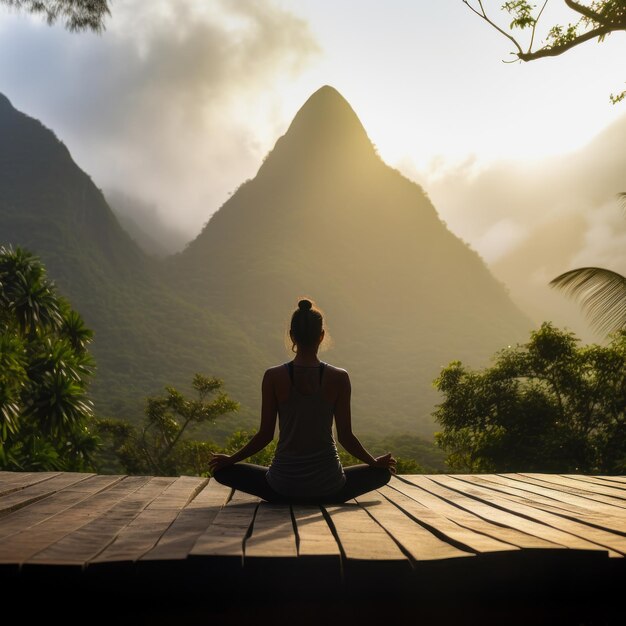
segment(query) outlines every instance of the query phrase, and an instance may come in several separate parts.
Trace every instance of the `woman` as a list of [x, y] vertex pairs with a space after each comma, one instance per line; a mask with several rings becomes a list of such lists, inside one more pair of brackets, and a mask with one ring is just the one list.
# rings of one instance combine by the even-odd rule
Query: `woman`
[[[215, 477], [220, 483], [260, 497], [270, 502], [317, 502], [336, 503], [343, 502], [384, 485], [395, 471], [396, 461], [390, 453], [374, 458], [362, 445], [352, 431], [350, 401], [351, 386], [347, 371], [319, 361], [318, 350], [324, 338], [323, 316], [310, 300], [302, 299], [292, 316], [289, 333], [295, 357], [291, 362], [268, 369], [263, 377], [261, 422], [259, 430], [249, 442], [233, 455], [215, 454], [209, 463]], [[261, 450], [273, 440], [277, 414], [280, 431], [275, 456], [269, 468], [240, 462]], [[339, 459], [332, 432], [333, 417], [336, 424], [338, 440], [345, 450], [366, 464], [343, 468]]]

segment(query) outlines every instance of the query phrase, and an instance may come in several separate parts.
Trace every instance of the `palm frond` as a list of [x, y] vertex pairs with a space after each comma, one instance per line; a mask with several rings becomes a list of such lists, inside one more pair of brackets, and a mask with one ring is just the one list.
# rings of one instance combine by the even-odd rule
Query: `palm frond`
[[594, 327], [602, 332], [610, 332], [626, 327], [626, 278], [618, 273], [603, 268], [593, 267], [586, 267], [568, 271], [556, 277], [550, 282], [550, 286], [554, 287], [563, 291], [569, 296], [579, 301], [583, 310]]

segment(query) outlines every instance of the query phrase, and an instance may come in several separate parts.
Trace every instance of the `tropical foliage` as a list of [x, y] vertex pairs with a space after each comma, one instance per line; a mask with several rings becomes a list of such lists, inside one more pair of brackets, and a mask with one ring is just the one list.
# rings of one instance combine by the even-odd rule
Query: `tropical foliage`
[[87, 350], [93, 333], [85, 327], [82, 319], [56, 291], [54, 286], [47, 278], [45, 268], [36, 257], [21, 248], [0, 247], [0, 468], [15, 470], [82, 470], [91, 467], [98, 440], [89, 429], [93, 409], [87, 397], [87, 389], [95, 364]]
[[447, 366], [434, 383], [445, 398], [433, 414], [443, 430], [436, 435], [437, 443], [448, 453], [447, 462], [452, 470], [472, 472], [508, 472], [527, 471], [550, 472], [622, 473], [626, 470], [626, 331], [616, 332], [608, 346], [590, 345], [580, 347], [574, 334], [545, 323], [533, 333], [528, 343], [500, 351], [491, 367], [478, 371], [469, 370], [457, 361]]
[[186, 399], [177, 389], [167, 386], [165, 395], [147, 399], [144, 422], [139, 428], [120, 420], [99, 420], [99, 431], [109, 442], [112, 450], [126, 472], [133, 474], [147, 474], [169, 476], [185, 474], [204, 475], [212, 452], [218, 449], [214, 443], [186, 438], [185, 434], [190, 427], [214, 422], [217, 418], [237, 410], [238, 403], [230, 399], [222, 390], [223, 382], [216, 378], [196, 374], [191, 385], [197, 394], [194, 399]]
[[[626, 278], [617, 272], [599, 267], [585, 267], [571, 270], [558, 276], [550, 282], [551, 286], [563, 290], [566, 294], [578, 299], [593, 325], [602, 332], [611, 332], [619, 329], [626, 328]], [[619, 197], [626, 209], [626, 193], [620, 193]]]

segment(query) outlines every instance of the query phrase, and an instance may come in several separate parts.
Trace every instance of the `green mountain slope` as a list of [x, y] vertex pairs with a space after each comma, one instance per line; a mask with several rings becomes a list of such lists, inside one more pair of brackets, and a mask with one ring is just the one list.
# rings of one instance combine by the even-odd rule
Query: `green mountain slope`
[[324, 86], [305, 103], [284, 135], [277, 142], [254, 179], [243, 184], [212, 218], [188, 248], [171, 260], [174, 279], [199, 307], [220, 312], [236, 322], [274, 362], [285, 358], [283, 335], [289, 314], [299, 295], [311, 295], [325, 311], [336, 347], [322, 357], [352, 372], [355, 422], [365, 432], [432, 432], [430, 413], [437, 399], [431, 385], [441, 366], [458, 357], [471, 363], [483, 363], [495, 350], [525, 338], [531, 322], [510, 302], [503, 286], [494, 279], [479, 256], [445, 228], [424, 191], [380, 160], [353, 110], [336, 90]]
[[[39, 122], [15, 110], [4, 96], [0, 95], [0, 243], [25, 247], [41, 257], [47, 266], [50, 275], [95, 332], [94, 352], [98, 369], [92, 390], [98, 414], [135, 419], [141, 415], [145, 396], [160, 392], [165, 384], [188, 386], [195, 371], [222, 376], [230, 393], [244, 402], [243, 417], [256, 413], [256, 393], [265, 358], [237, 326], [224, 316], [199, 309], [184, 292], [177, 294], [164, 282], [161, 264], [144, 254], [120, 226], [100, 191], [91, 180], [73, 161], [66, 147]], [[250, 369], [242, 373], [239, 365], [244, 358]]]

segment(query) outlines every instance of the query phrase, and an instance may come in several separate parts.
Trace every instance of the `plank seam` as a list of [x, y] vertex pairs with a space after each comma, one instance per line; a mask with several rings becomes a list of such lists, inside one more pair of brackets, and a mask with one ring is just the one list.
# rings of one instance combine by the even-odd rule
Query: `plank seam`
[[334, 524], [330, 515], [324, 506], [319, 506], [321, 512], [328, 525], [332, 535], [337, 543], [339, 549], [340, 555], [339, 563], [340, 571], [340, 580], [343, 585], [345, 582], [345, 568], [346, 554], [339, 537], [338, 532]]
[[[583, 517], [577, 517], [575, 513], [559, 507], [544, 504], [538, 502], [533, 504], [534, 507], [549, 513], [577, 522], [608, 532], [621, 535], [626, 536], [626, 531], [621, 531], [618, 529], [608, 528]], [[494, 496], [500, 497], [513, 503], [519, 504], [517, 498], [521, 497], [491, 488], [485, 485], [473, 483], [462, 478], [454, 476], [459, 480], [473, 487], [482, 487], [494, 492]], [[497, 508], [497, 505], [490, 502], [482, 501]], [[471, 495], [465, 492], [459, 492], [467, 496]], [[503, 510], [510, 512], [507, 508]], [[525, 506], [532, 506], [528, 504]]]
[[[120, 475], [116, 481], [91, 493], [71, 504], [59, 510], [40, 520], [34, 524], [25, 528], [20, 529], [3, 536], [1, 540], [4, 540], [27, 530], [30, 530], [39, 526], [79, 505], [92, 497], [104, 492], [105, 491], [120, 483], [127, 475]], [[60, 493], [65, 489], [61, 489], [54, 493], [48, 497], [52, 497]], [[84, 480], [92, 477], [95, 475], [89, 475]], [[78, 484], [82, 480], [73, 484]]]
[[[367, 507], [362, 506], [360, 502], [357, 499], [357, 503], [361, 509], [365, 510], [365, 511], [372, 520], [381, 527], [394, 542], [398, 547], [402, 553], [406, 556], [413, 570], [416, 568], [416, 561], [411, 554], [391, 533], [384, 525], [380, 522], [368, 511]], [[376, 493], [383, 497], [385, 496], [377, 490]], [[403, 511], [402, 511], [405, 515], [407, 514]]]
[[[496, 503], [481, 499], [480, 497], [464, 492], [448, 485], [442, 485], [443, 487], [456, 492], [463, 496], [467, 497], [502, 511], [525, 519], [534, 523], [540, 524], [548, 528], [554, 529], [594, 544], [606, 550], [611, 549], [617, 552], [621, 551], [614, 548], [609, 548], [595, 539], [579, 535], [569, 530], [562, 529], [542, 520], [518, 511], [513, 511]], [[476, 513], [472, 513], [487, 521], [491, 521]], [[605, 529], [600, 529], [606, 532], [612, 532]], [[581, 520], [574, 520], [578, 522]]]
[[[449, 500], [440, 494], [430, 490], [426, 487], [422, 485], [418, 485], [409, 481], [410, 485], [415, 488], [421, 489], [427, 493], [441, 500], [450, 506], [452, 506], [464, 513], [468, 513], [473, 516], [490, 524], [506, 529], [510, 528], [510, 525], [487, 518], [480, 514], [474, 511], [470, 511], [458, 503], [452, 500]], [[447, 485], [442, 485], [435, 480], [427, 476], [424, 477], [428, 480], [443, 488], [447, 488]], [[450, 489], [457, 492], [464, 496], [471, 497], [470, 494], [456, 490]], [[485, 502], [474, 497], [472, 498], [485, 504]], [[461, 522], [454, 520], [458, 525], [463, 525]], [[486, 504], [492, 504], [487, 502]], [[487, 533], [481, 533], [487, 535]]]
[[[516, 478], [516, 475], [495, 474], [498, 476], [511, 479], [523, 484], [550, 489], [564, 494], [574, 496], [593, 503], [599, 503], [608, 506], [612, 506], [618, 509], [626, 509], [626, 503], [617, 503], [605, 502], [607, 500], [590, 497], [595, 494], [589, 493], [589, 496], [582, 490], [576, 488], [563, 485], [561, 490], [558, 489], [559, 485], [557, 483], [544, 480], [540, 478], [535, 479], [535, 478], [528, 476], [528, 480], [523, 480], [523, 475], [519, 473], [520, 478]], [[575, 491], [583, 491], [583, 493], [573, 493], [567, 490], [568, 489]], [[533, 480], [543, 484], [538, 486]], [[613, 496], [603, 496], [606, 498], [610, 498]], [[596, 495], [601, 496], [604, 494], [597, 494]], [[620, 500], [618, 497], [616, 500]]]
[[[442, 541], [451, 545], [459, 549], [477, 555], [480, 554], [468, 545], [462, 542], [447, 536], [440, 530], [415, 516], [409, 511], [403, 508], [400, 503], [394, 501], [385, 495], [381, 494], [388, 501], [410, 518], [425, 529], [430, 532]], [[461, 527], [466, 528], [463, 524], [455, 520], [448, 520]], [[472, 529], [468, 529], [477, 533], [491, 538], [488, 534]], [[394, 486], [387, 485], [402, 495], [407, 495], [392, 487]]]
[[[129, 525], [147, 509], [149, 505], [162, 495], [162, 494], [167, 488], [166, 486], [163, 491], [157, 494], [150, 500], [141, 509], [137, 511], [136, 515], [120, 528], [105, 546], [95, 554], [93, 555], [83, 563], [82, 568], [86, 569], [92, 561], [105, 551], [108, 547], [114, 543], [123, 531], [127, 529]], [[119, 506], [125, 499], [133, 496], [143, 487], [149, 485], [149, 482], [148, 482], [128, 494], [113, 507], [102, 514], [105, 515], [116, 506]]]
[[[251, 521], [242, 540], [242, 550], [241, 561], [242, 569], [245, 565], [245, 559], [246, 543], [248, 539], [252, 536], [254, 525], [261, 501], [256, 503], [256, 504], [253, 516]], [[231, 500], [233, 494], [231, 492]]]
[[[59, 493], [68, 487], [67, 484], [66, 486], [58, 487], [39, 495], [15, 504], [13, 506], [0, 510], [0, 519], [32, 504], [34, 504]], [[1, 494], [4, 496], [27, 488], [36, 486], [45, 483], [46, 481], [56, 477], [56, 475], [33, 484], [22, 487], [11, 491], [11, 492]], [[72, 487], [94, 476], [94, 474], [85, 474], [85, 478], [79, 478], [76, 482], [71, 484]]]
[[298, 530], [294, 512], [293, 510], [293, 506], [289, 506], [293, 529], [295, 537], [296, 547], [296, 552], [299, 557], [300, 555], [300, 536]]
[[27, 489], [36, 485], [40, 485], [51, 479], [61, 475], [61, 472], [57, 472], [51, 476], [37, 480], [33, 483], [14, 486], [13, 487], [3, 488], [0, 491], [0, 497], [2, 497], [22, 490]]

